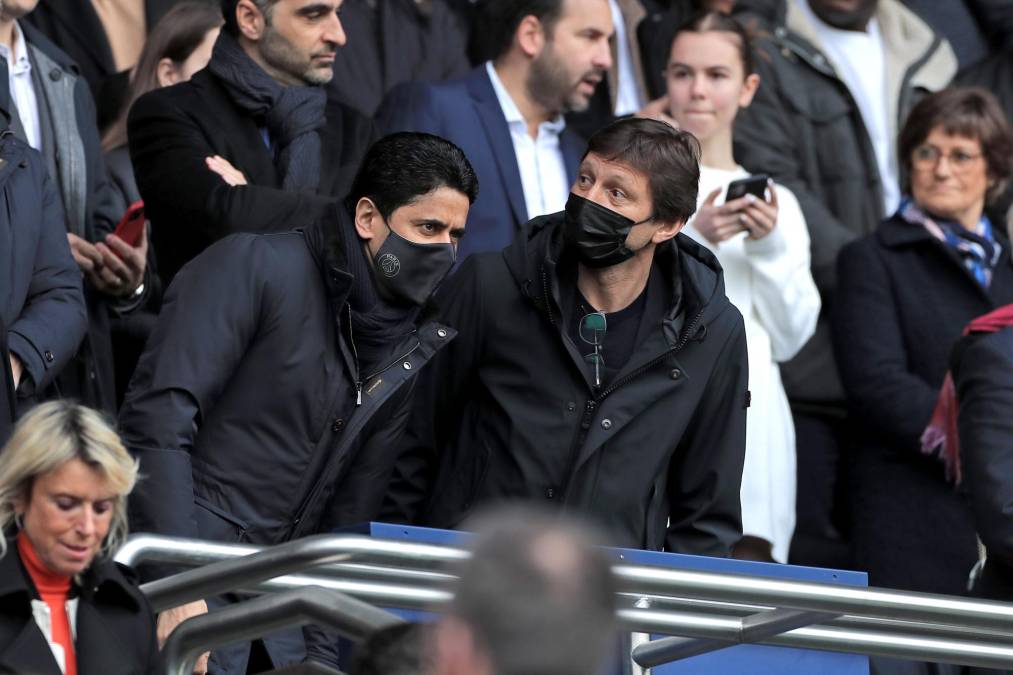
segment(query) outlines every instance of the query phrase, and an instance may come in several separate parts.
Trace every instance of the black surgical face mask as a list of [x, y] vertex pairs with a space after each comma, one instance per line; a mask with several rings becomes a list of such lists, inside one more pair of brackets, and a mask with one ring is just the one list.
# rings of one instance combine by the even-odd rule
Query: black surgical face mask
[[571, 192], [565, 207], [564, 230], [564, 238], [566, 245], [576, 251], [581, 262], [589, 268], [602, 268], [617, 265], [633, 257], [636, 253], [625, 246], [625, 242], [633, 226], [650, 221], [653, 216], [638, 222]]
[[405, 239], [388, 227], [389, 234], [374, 257], [374, 274], [380, 294], [387, 299], [406, 301], [419, 306], [423, 305], [450, 272], [456, 260], [456, 247], [450, 243], [421, 244]]

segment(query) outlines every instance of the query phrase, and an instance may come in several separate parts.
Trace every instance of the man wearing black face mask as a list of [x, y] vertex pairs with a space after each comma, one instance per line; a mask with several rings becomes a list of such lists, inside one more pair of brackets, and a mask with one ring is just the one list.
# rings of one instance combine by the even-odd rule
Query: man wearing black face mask
[[[367, 154], [345, 203], [319, 222], [293, 232], [267, 235], [237, 234], [213, 245], [178, 272], [128, 391], [119, 420], [124, 442], [139, 459], [144, 480], [131, 496], [131, 529], [198, 538], [269, 545], [376, 517], [411, 401], [414, 374], [455, 336], [453, 330], [428, 320], [421, 306], [454, 265], [456, 247], [478, 187], [472, 167], [457, 146], [431, 135], [410, 133], [384, 137]], [[263, 640], [273, 668], [299, 661], [307, 651], [298, 630]], [[212, 653], [213, 672], [245, 673], [251, 649], [246, 645]], [[164, 612], [159, 621], [160, 634], [207, 607], [202, 601]], [[336, 667], [332, 653], [314, 651], [310, 656]], [[208, 598], [208, 605], [230, 601]]]
[[695, 210], [699, 177], [698, 146], [691, 135], [650, 119], [626, 119], [610, 125], [592, 136], [564, 212], [531, 220], [507, 250], [471, 256], [438, 295], [442, 321], [459, 330], [459, 336], [422, 374], [413, 412], [383, 515], [438, 527], [457, 527], [474, 507], [489, 502], [532, 500], [583, 513], [610, 534], [611, 544], [724, 557], [741, 534], [739, 494], [745, 442], [745, 416], [748, 403], [745, 335], [741, 316], [725, 297], [721, 268], [711, 253], [677, 233]]

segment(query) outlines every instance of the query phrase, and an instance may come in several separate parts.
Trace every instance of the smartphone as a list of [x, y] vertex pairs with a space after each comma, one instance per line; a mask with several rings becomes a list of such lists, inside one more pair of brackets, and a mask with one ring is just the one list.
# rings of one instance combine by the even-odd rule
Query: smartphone
[[143, 201], [139, 200], [130, 205], [115, 229], [114, 234], [132, 247], [137, 246], [146, 223], [144, 207]]
[[766, 190], [768, 186], [769, 178], [766, 174], [758, 174], [734, 181], [729, 184], [726, 192], [725, 203], [746, 195], [751, 194], [760, 199], [766, 201]]

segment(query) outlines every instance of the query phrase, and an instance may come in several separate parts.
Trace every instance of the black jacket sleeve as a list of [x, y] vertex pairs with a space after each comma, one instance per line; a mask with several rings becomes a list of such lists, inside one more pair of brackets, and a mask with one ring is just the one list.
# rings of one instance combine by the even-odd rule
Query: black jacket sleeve
[[688, 429], [669, 467], [668, 478], [669, 522], [664, 550], [669, 552], [728, 557], [732, 546], [742, 537], [740, 490], [745, 451], [745, 427], [748, 398], [748, 361], [744, 323], [737, 311], [729, 307], [735, 314], [735, 324], [719, 354], [692, 424]]
[[429, 497], [440, 459], [440, 450], [448, 441], [449, 435], [457, 433], [462, 409], [482, 353], [483, 299], [479, 277], [479, 263], [485, 256], [470, 256], [455, 274], [440, 288], [435, 301], [441, 309], [440, 322], [458, 330], [458, 335], [450, 344], [440, 350], [417, 376], [413, 402], [407, 427], [398, 446], [398, 456], [381, 513], [383, 520], [422, 524], [423, 509]]
[[203, 420], [216, 403], [254, 338], [265, 302], [265, 281], [272, 265], [271, 254], [250, 235], [238, 235], [217, 243], [182, 269], [170, 287], [157, 322], [129, 386], [119, 417], [120, 432], [127, 446], [140, 462], [141, 481], [131, 496], [131, 529], [180, 536], [198, 536], [192, 513], [194, 498], [190, 455]]
[[41, 189], [42, 217], [39, 223], [21, 223], [19, 227], [39, 227], [40, 234], [34, 260], [13, 261], [15, 265], [31, 264], [31, 280], [27, 299], [19, 315], [7, 329], [8, 349], [17, 355], [24, 367], [23, 382], [18, 391], [19, 395], [30, 395], [48, 386], [75, 354], [88, 326], [87, 312], [82, 289], [82, 276], [71, 255], [67, 239], [63, 212], [56, 189], [41, 163], [32, 161], [34, 180]]
[[834, 351], [840, 374], [851, 408], [863, 422], [891, 438], [906, 452], [919, 452], [921, 435], [929, 421], [937, 399], [937, 388], [909, 370], [909, 361], [889, 276], [886, 271], [889, 263], [871, 237], [846, 246], [839, 257], [837, 303], [831, 317]]
[[1013, 328], [1008, 328], [998, 333], [969, 336], [958, 344], [953, 372], [959, 406], [958, 422], [964, 483], [974, 511], [978, 533], [990, 553], [1013, 560], [1013, 414]]
[[[205, 158], [217, 154], [196, 122], [169, 97], [156, 90], [140, 98], [131, 109], [128, 118], [129, 147], [138, 187], [154, 220], [157, 213], [172, 213], [170, 225], [175, 228], [188, 228], [213, 241], [235, 232], [265, 232], [286, 231], [294, 226], [293, 217], [300, 223], [311, 222], [322, 216], [335, 200], [317, 195], [258, 185], [230, 186], [218, 175], [207, 168]], [[182, 231], [178, 236], [188, 236]]]

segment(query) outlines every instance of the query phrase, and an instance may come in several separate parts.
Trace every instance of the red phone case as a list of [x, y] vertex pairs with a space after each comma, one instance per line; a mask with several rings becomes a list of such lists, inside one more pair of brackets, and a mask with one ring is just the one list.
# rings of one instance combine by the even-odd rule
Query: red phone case
[[137, 201], [130, 205], [126, 212], [114, 231], [115, 235], [131, 246], [136, 246], [141, 236], [142, 230], [145, 226], [146, 219], [145, 218], [143, 201]]

